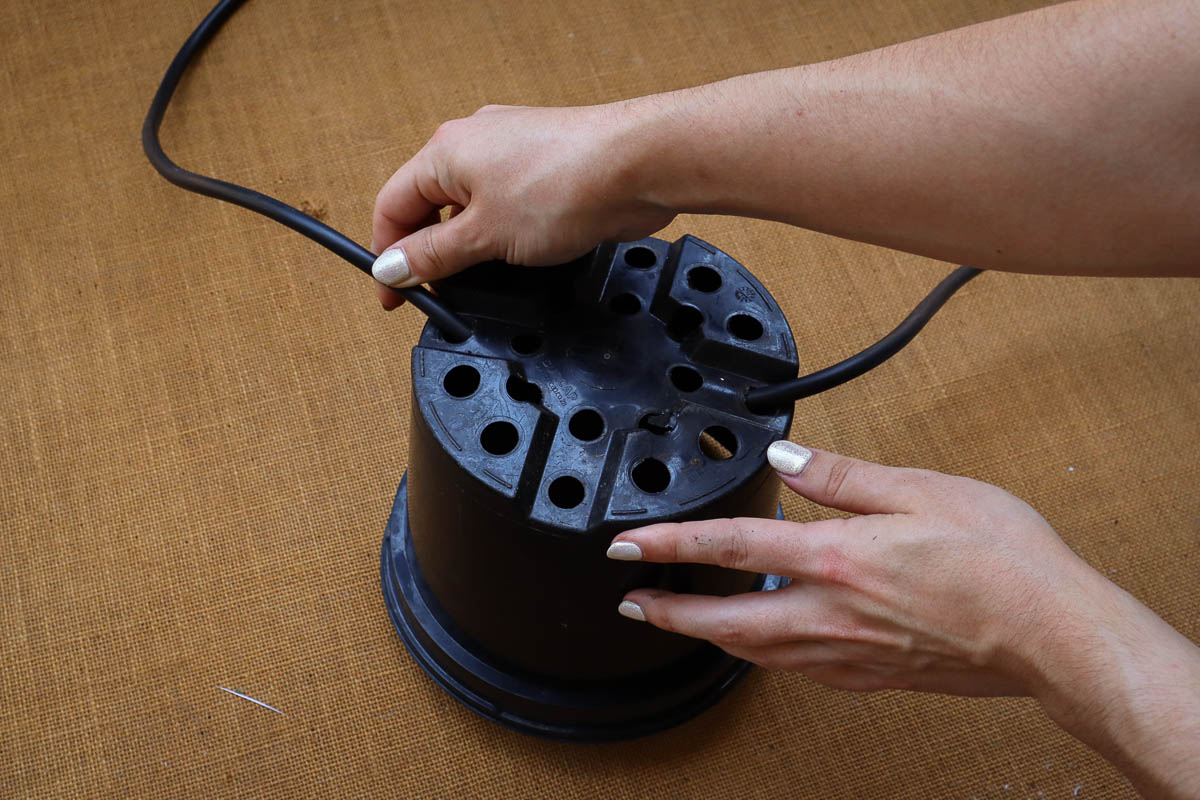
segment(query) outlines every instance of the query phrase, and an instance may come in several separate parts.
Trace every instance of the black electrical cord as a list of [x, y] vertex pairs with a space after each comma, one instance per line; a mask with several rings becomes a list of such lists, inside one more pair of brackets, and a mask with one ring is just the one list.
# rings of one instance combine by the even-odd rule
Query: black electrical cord
[[956, 291], [981, 272], [978, 268], [960, 266], [940, 282], [895, 329], [882, 339], [858, 353], [836, 364], [805, 376], [748, 391], [745, 396], [746, 406], [754, 411], [771, 411], [832, 388], [859, 376], [879, 365], [897, 353], [914, 338], [932, 317]]
[[[158, 132], [171, 97], [194, 55], [200, 51], [245, 0], [221, 0], [191, 34], [168, 67], [149, 108], [142, 130], [143, 149], [151, 163], [164, 178], [181, 188], [238, 205], [268, 217], [311, 239], [370, 275], [375, 255], [329, 226], [278, 200], [245, 187], [185, 170], [172, 161], [164, 152], [158, 138]], [[444, 333], [459, 341], [471, 336], [471, 328], [438, 298], [421, 286], [399, 290], [405, 299], [429, 317], [430, 321]]]
[[[370, 276], [375, 255], [325, 224], [278, 200], [245, 187], [185, 170], [167, 158], [157, 137], [170, 99], [194, 55], [202, 49], [245, 0], [220, 0], [184, 43], [168, 68], [150, 106], [142, 130], [143, 149], [151, 163], [164, 178], [182, 188], [238, 205], [273, 219], [320, 244]], [[752, 410], [768, 412], [842, 384], [878, 366], [907, 345], [951, 296], [962, 286], [982, 271], [976, 268], [961, 266], [948, 276], [889, 334], [871, 346], [839, 363], [805, 376], [748, 391], [745, 396], [746, 405]], [[471, 336], [471, 328], [438, 298], [421, 286], [399, 290], [404, 297], [428, 316], [436, 327], [457, 341]]]

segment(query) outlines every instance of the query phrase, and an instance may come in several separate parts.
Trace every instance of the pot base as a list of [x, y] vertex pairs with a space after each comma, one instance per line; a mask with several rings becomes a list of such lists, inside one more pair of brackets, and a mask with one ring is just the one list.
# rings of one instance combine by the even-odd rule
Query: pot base
[[[405, 645], [420, 667], [442, 688], [473, 712], [518, 732], [552, 739], [576, 741], [602, 741], [634, 738], [677, 725], [701, 713], [727, 693], [752, 665], [709, 645], [668, 669], [612, 681], [550, 681], [496, 664], [457, 633], [426, 584], [414, 556], [409, 528], [406, 473], [400, 484], [386, 528], [381, 555], [381, 580], [386, 608]], [[788, 581], [777, 576], [761, 576], [754, 586], [762, 591], [782, 588]]]

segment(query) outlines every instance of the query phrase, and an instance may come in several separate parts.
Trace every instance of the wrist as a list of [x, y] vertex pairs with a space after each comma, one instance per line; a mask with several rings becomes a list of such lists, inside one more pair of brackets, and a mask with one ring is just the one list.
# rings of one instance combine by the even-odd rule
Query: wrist
[[1200, 739], [1200, 649], [1133, 597], [1089, 567], [1076, 576], [1081, 590], [1072, 594], [1055, 625], [1047, 627], [1047, 636], [1030, 638], [1031, 646], [1039, 651], [1027, 660], [1034, 666], [1034, 679], [1030, 681], [1031, 691], [1054, 722], [1113, 762], [1142, 792], [1165, 796], [1183, 796], [1200, 785], [1200, 770], [1182, 766], [1193, 761]]
[[[723, 81], [625, 101], [620, 111], [627, 121], [624, 154], [630, 169], [632, 193], [641, 202], [671, 213], [732, 214], [755, 217], [764, 216], [763, 209], [756, 207], [750, 187], [763, 172], [758, 162], [764, 157], [764, 144], [769, 142], [777, 105], [771, 86], [775, 73], [760, 73], [735, 77]], [[784, 169], [782, 153], [774, 152], [772, 171]]]

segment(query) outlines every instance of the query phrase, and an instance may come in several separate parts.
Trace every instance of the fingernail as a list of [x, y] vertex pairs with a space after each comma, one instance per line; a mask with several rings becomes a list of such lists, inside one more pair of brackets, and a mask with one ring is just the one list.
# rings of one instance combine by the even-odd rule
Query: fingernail
[[386, 285], [399, 288], [411, 285], [416, 282], [411, 280], [411, 271], [405, 251], [402, 247], [396, 247], [380, 254], [372, 265], [372, 273], [375, 279]]
[[642, 559], [643, 555], [641, 548], [637, 544], [630, 542], [616, 542], [611, 544], [607, 550], [606, 554], [608, 558], [616, 560], [629, 561], [638, 561]]
[[767, 459], [771, 466], [778, 471], [789, 476], [796, 476], [801, 474], [811, 461], [813, 454], [810, 450], [787, 440], [780, 440], [772, 443], [767, 450]]
[[622, 601], [618, 608], [618, 612], [623, 616], [636, 621], [647, 621], [642, 607], [638, 604], [630, 601]]

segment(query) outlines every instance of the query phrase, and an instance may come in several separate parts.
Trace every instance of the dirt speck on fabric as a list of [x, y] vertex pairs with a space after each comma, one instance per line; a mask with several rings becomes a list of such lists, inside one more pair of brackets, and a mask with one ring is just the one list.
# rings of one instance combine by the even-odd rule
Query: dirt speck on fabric
[[320, 221], [325, 221], [328, 215], [329, 210], [328, 205], [325, 201], [318, 198], [310, 198], [306, 197], [301, 200], [298, 206], [300, 211]]

